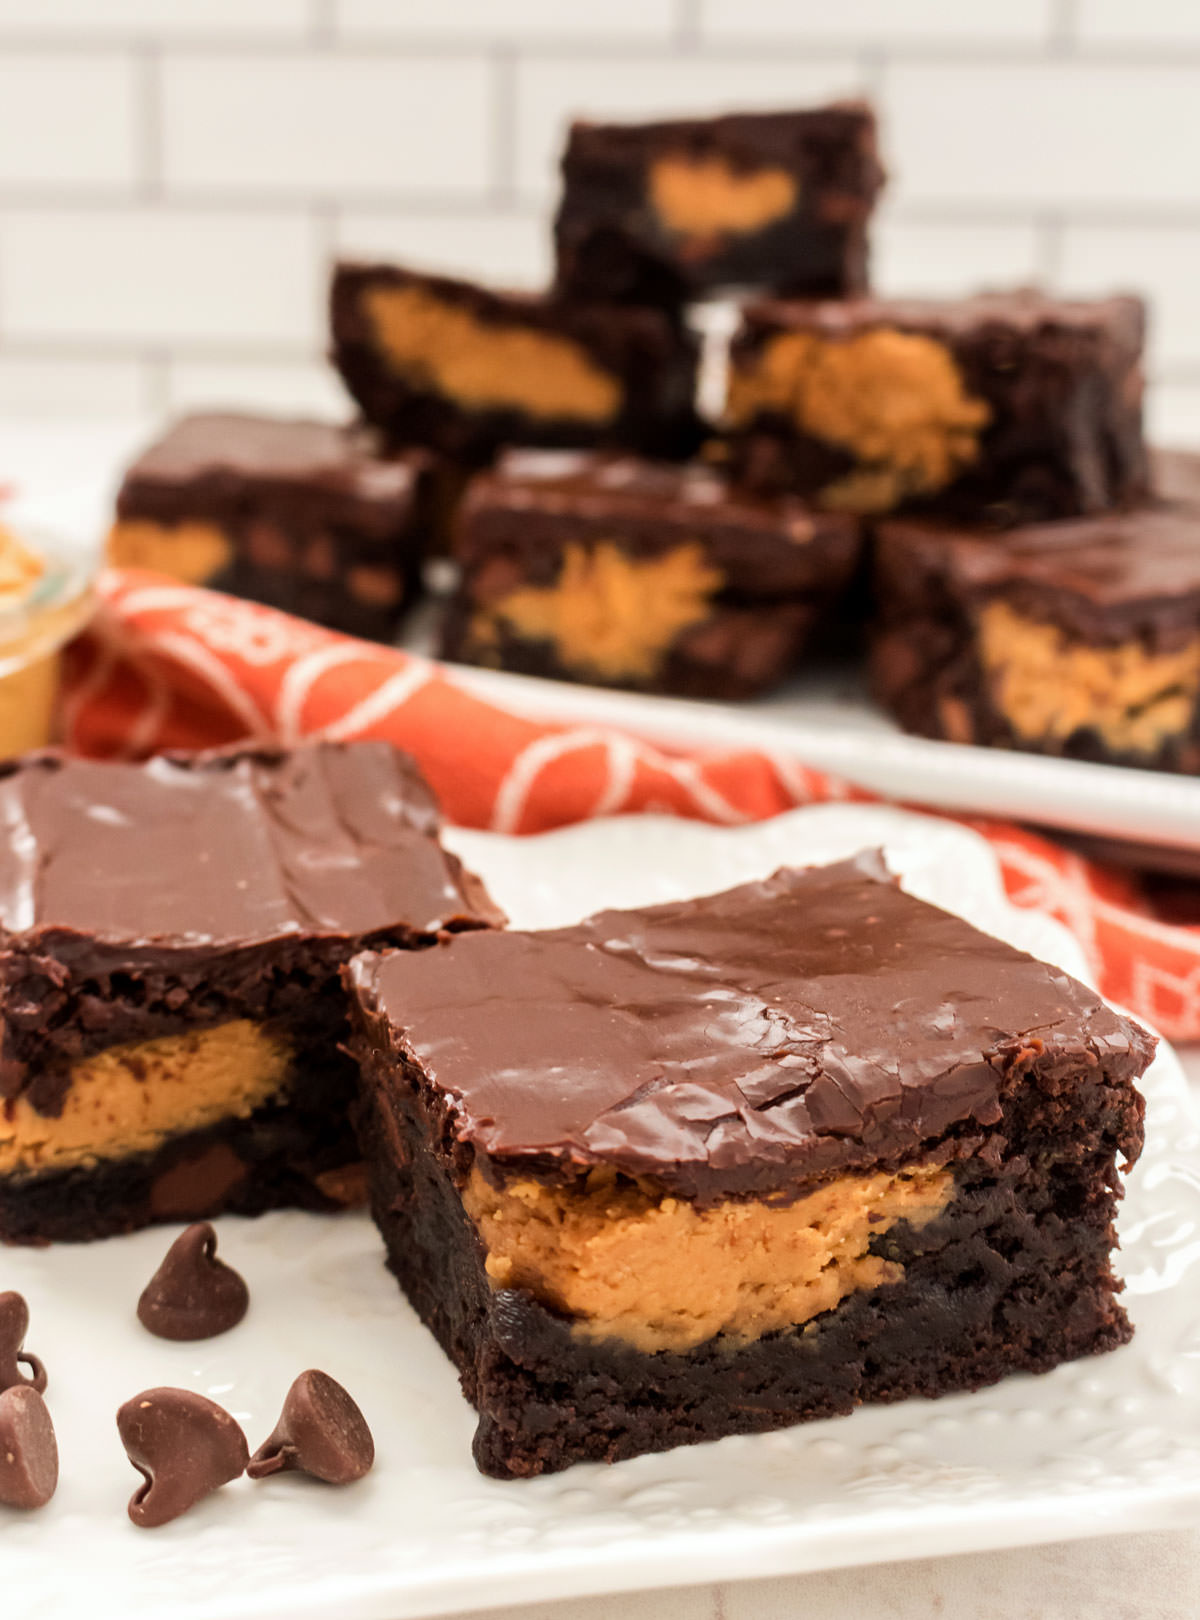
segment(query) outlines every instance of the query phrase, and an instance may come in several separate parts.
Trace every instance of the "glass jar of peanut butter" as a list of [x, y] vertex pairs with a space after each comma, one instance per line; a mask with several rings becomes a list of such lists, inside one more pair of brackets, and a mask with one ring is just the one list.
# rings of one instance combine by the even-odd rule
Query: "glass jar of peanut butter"
[[0, 524], [0, 758], [54, 742], [63, 647], [88, 621], [94, 609], [95, 559], [40, 531]]

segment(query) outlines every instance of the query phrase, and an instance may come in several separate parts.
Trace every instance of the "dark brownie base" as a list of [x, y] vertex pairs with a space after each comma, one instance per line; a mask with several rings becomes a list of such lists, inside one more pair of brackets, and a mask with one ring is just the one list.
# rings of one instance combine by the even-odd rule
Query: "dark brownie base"
[[[933, 496], [907, 498], [896, 507], [906, 513], [958, 519], [1002, 531], [1017, 524], [1063, 519], [1136, 502], [1146, 494], [1146, 478], [1135, 434], [1119, 440], [1115, 431], [1102, 441], [1097, 429], [1091, 455], [1075, 459], [1073, 446], [1013, 424], [1010, 428], [989, 430], [983, 463]], [[796, 492], [820, 505], [819, 491], [857, 471], [859, 465], [853, 456], [815, 437], [801, 433], [784, 417], [765, 415], [753, 427], [729, 435], [729, 465], [734, 476], [749, 489], [767, 497]]]
[[1060, 739], [1032, 740], [1019, 734], [992, 703], [976, 650], [974, 635], [956, 610], [948, 606], [945, 611], [920, 614], [873, 629], [870, 644], [870, 676], [873, 695], [905, 731], [932, 739], [1121, 766], [1193, 775], [1200, 774], [1200, 705], [1195, 706], [1188, 724], [1151, 751], [1138, 753], [1114, 749], [1096, 728], [1081, 726]]
[[361, 639], [389, 643], [395, 639], [405, 617], [421, 596], [421, 574], [418, 554], [403, 563], [392, 557], [332, 558], [324, 548], [307, 556], [299, 545], [296, 557], [282, 557], [278, 563], [257, 562], [252, 555], [241, 556], [207, 582], [209, 588], [287, 612], [328, 629]]
[[354, 1068], [331, 1044], [320, 1060], [297, 1064], [287, 1100], [261, 1107], [245, 1119], [231, 1118], [208, 1128], [171, 1137], [154, 1151], [88, 1165], [0, 1179], [0, 1242], [87, 1241], [133, 1231], [149, 1224], [213, 1217], [225, 1213], [256, 1215], [281, 1206], [328, 1212], [361, 1202], [365, 1190], [357, 1144], [349, 1117], [356, 1082]]
[[556, 226], [557, 286], [564, 295], [586, 301], [655, 305], [674, 310], [690, 299], [724, 288], [768, 289], [780, 295], [799, 298], [839, 298], [865, 293], [868, 283], [868, 245], [866, 229], [857, 222], [845, 225], [816, 222], [799, 208], [783, 220], [758, 231], [733, 233], [705, 263], [681, 268], [666, 238], [658, 245], [622, 227], [591, 223], [583, 203], [561, 214]]
[[820, 609], [814, 604], [795, 602], [718, 606], [706, 622], [681, 634], [667, 652], [656, 674], [643, 679], [607, 679], [566, 666], [552, 643], [525, 639], [500, 628], [494, 641], [481, 644], [470, 630], [475, 604], [461, 596], [448, 607], [442, 626], [440, 656], [446, 659], [526, 675], [675, 696], [737, 701], [757, 696], [782, 682], [801, 660]]
[[956, 1166], [957, 1192], [946, 1214], [919, 1230], [896, 1225], [871, 1248], [906, 1267], [903, 1281], [853, 1296], [805, 1326], [741, 1345], [717, 1339], [687, 1354], [647, 1354], [617, 1342], [590, 1343], [573, 1336], [567, 1323], [520, 1291], [493, 1292], [486, 1280], [479, 1241], [449, 1178], [426, 1144], [437, 1123], [424, 1124], [416, 1092], [402, 1120], [380, 1105], [369, 1060], [360, 1134], [369, 1170], [371, 1206], [393, 1270], [410, 1301], [459, 1369], [465, 1395], [481, 1413], [473, 1450], [481, 1471], [499, 1478], [529, 1477], [584, 1461], [612, 1461], [733, 1434], [754, 1433], [847, 1413], [862, 1404], [979, 1389], [1015, 1372], [1045, 1372], [1065, 1360], [1118, 1347], [1132, 1334], [1109, 1266], [1115, 1193], [1109, 1182], [1115, 1142], [1140, 1143], [1140, 1103], [1102, 1081], [1079, 1088], [1093, 1098], [1093, 1127], [1077, 1133], [1074, 1147], [1056, 1140], [1054, 1099], [1011, 1135], [1008, 1156], [995, 1165], [968, 1157]]

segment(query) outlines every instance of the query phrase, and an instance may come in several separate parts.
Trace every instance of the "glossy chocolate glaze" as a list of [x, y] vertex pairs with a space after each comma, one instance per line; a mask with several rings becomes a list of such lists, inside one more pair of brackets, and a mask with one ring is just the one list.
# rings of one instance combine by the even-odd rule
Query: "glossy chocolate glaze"
[[127, 500], [135, 490], [158, 484], [169, 486], [197, 482], [262, 482], [304, 485], [360, 500], [390, 502], [408, 499], [426, 462], [422, 455], [386, 459], [377, 454], [371, 436], [359, 426], [231, 413], [201, 413], [180, 418], [132, 464], [126, 476]]
[[1085, 639], [1122, 638], [1136, 632], [1152, 637], [1173, 629], [1200, 632], [1200, 506], [1178, 502], [1070, 521], [1023, 526], [1002, 534], [925, 522], [893, 520], [877, 526], [877, 548], [881, 566], [911, 578], [936, 577], [958, 599], [1002, 597], [1030, 618], [1053, 621]]
[[1081, 333], [1107, 334], [1125, 346], [1140, 348], [1144, 332], [1145, 310], [1142, 300], [1129, 294], [1088, 300], [1055, 298], [1031, 287], [954, 299], [901, 298], [897, 299], [859, 298], [815, 301], [767, 299], [746, 305], [742, 310], [743, 326], [735, 342], [743, 345], [784, 330], [810, 331], [827, 338], [849, 337], [879, 327], [958, 338], [983, 332], [987, 328], [1006, 329], [1023, 336], [1051, 330]]
[[647, 164], [662, 153], [683, 155], [695, 161], [716, 155], [738, 170], [751, 173], [768, 163], [796, 169], [819, 198], [815, 205], [805, 196], [809, 207], [819, 209], [822, 193], [832, 193], [843, 205], [837, 217], [844, 219], [851, 201], [857, 201], [859, 212], [865, 216], [885, 178], [876, 151], [876, 124], [873, 109], [865, 101], [849, 100], [810, 109], [727, 114], [709, 118], [686, 118], [643, 123], [599, 123], [581, 120], [571, 123], [562, 163], [565, 180], [594, 182], [601, 175], [612, 190], [627, 170], [640, 176]]
[[1069, 976], [902, 892], [873, 853], [828, 867], [790, 871], [707, 898], [629, 912], [604, 912], [575, 927], [539, 933], [474, 934], [421, 954], [361, 955], [349, 968], [368, 1045], [391, 1050], [418, 1070], [448, 1120], [448, 1139], [466, 1147], [488, 1174], [528, 1173], [555, 1178], [606, 1165], [701, 1202], [746, 1192], [786, 1194], [804, 1178], [905, 1159], [951, 1138], [947, 1153], [977, 1149], [983, 1128], [1003, 1127], [1005, 1091], [1031, 1067], [1062, 1085], [1104, 1072], [1126, 1078], [1141, 1072], [1153, 1051], [1152, 1039]]
[[653, 555], [687, 544], [701, 544], [708, 559], [720, 569], [727, 589], [748, 596], [790, 594], [819, 586], [834, 594], [850, 579], [861, 547], [860, 525], [852, 515], [816, 512], [798, 497], [757, 498], [737, 488], [718, 472], [700, 463], [672, 464], [623, 455], [564, 451], [515, 450], [502, 455], [495, 469], [472, 480], [458, 521], [455, 552], [467, 568], [502, 552], [516, 557], [527, 578], [538, 582], [554, 577], [565, 541], [606, 542], [638, 556]]
[[52, 957], [76, 973], [185, 966], [221, 952], [290, 939], [357, 938], [400, 927], [421, 935], [498, 916], [479, 884], [437, 842], [439, 818], [432, 796], [412, 761], [387, 743], [371, 741], [164, 755], [140, 765], [73, 759], [47, 751], [0, 766], [0, 816], [7, 834], [0, 844], [0, 970], [15, 952]]

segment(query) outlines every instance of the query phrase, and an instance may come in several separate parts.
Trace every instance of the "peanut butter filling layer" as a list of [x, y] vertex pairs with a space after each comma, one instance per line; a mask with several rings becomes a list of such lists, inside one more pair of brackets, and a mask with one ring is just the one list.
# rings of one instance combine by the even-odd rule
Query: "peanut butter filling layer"
[[786, 332], [769, 340], [756, 356], [731, 368], [727, 410], [728, 422], [735, 427], [749, 423], [762, 410], [789, 416], [799, 430], [853, 455], [863, 465], [819, 492], [822, 504], [831, 509], [866, 513], [887, 511], [907, 497], [932, 494], [949, 484], [978, 458], [980, 433], [991, 418], [988, 405], [967, 392], [955, 360], [946, 346], [927, 336], [882, 329], [839, 340], [829, 340], [807, 332]]
[[1025, 619], [999, 600], [984, 607], [979, 620], [979, 656], [987, 679], [991, 701], [1020, 738], [1043, 743], [1064, 741], [1083, 727], [1096, 732], [1113, 752], [1154, 755], [1165, 742], [1188, 731], [1200, 697], [1200, 636], [1173, 651], [1153, 654], [1135, 639], [1112, 646], [1083, 645], [1072, 641], [1058, 627]]
[[112, 566], [145, 569], [163, 573], [189, 584], [203, 584], [224, 570], [233, 559], [233, 547], [228, 535], [211, 523], [189, 521], [173, 525], [165, 525], [146, 520], [122, 520], [114, 524], [108, 536], [107, 555]]
[[572, 419], [603, 425], [616, 417], [622, 405], [622, 390], [617, 378], [594, 362], [581, 346], [564, 336], [517, 325], [503, 325], [480, 321], [467, 309], [438, 298], [422, 287], [410, 285], [373, 286], [364, 293], [364, 305], [380, 348], [396, 372], [417, 387], [431, 387], [472, 409], [516, 409], [545, 420]]
[[734, 169], [718, 156], [694, 161], [680, 155], [662, 157], [652, 165], [649, 176], [649, 196], [656, 215], [669, 230], [679, 234], [706, 237], [724, 233], [747, 233], [759, 230], [790, 213], [797, 202], [798, 186], [795, 177], [780, 167], [765, 167], [747, 172]]
[[493, 1288], [524, 1288], [542, 1302], [574, 1319], [572, 1331], [587, 1339], [617, 1338], [645, 1352], [686, 1351], [721, 1334], [742, 1341], [810, 1321], [854, 1292], [901, 1280], [903, 1267], [869, 1253], [869, 1241], [902, 1220], [919, 1227], [945, 1210], [954, 1189], [949, 1169], [922, 1166], [903, 1172], [840, 1177], [791, 1205], [730, 1201], [705, 1210], [673, 1197], [652, 1198], [640, 1190], [594, 1174], [586, 1192], [573, 1193], [528, 1180], [497, 1190], [473, 1170], [462, 1199], [487, 1251], [486, 1269]]
[[495, 642], [500, 624], [524, 640], [552, 642], [560, 665], [578, 675], [606, 679], [634, 679], [652, 677], [680, 632], [707, 619], [713, 597], [721, 588], [724, 576], [709, 564], [702, 546], [691, 542], [656, 557], [635, 558], [614, 544], [603, 541], [588, 547], [570, 541], [565, 547], [560, 575], [552, 586], [521, 586], [493, 601], [474, 616], [471, 633], [483, 647]]
[[207, 1127], [229, 1117], [245, 1118], [285, 1088], [292, 1057], [287, 1045], [252, 1020], [240, 1019], [210, 1028], [111, 1047], [72, 1064], [64, 1108], [58, 1116], [41, 1115], [21, 1096], [0, 1108], [0, 1174], [36, 1172], [131, 1156], [158, 1148], [166, 1138]]
[[[62, 656], [57, 651], [38, 658], [0, 678], [0, 754], [10, 756], [47, 745], [53, 737]], [[0, 1122], [0, 1141], [4, 1127]]]

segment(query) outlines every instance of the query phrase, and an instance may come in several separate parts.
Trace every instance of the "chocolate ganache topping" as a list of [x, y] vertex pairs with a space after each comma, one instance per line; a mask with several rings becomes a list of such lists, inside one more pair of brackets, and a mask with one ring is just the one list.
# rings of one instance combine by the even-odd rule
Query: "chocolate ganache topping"
[[1071, 977], [902, 892], [872, 853], [817, 870], [789, 870], [705, 899], [595, 916], [577, 926], [552, 931], [464, 935], [428, 953], [365, 954], [350, 965], [370, 1045], [389, 1046], [420, 1069], [449, 1112], [451, 1136], [470, 1149], [485, 1174], [563, 1177], [603, 1164], [703, 1203], [748, 1192], [787, 1192], [805, 1178], [914, 1157], [954, 1127], [994, 1127], [1002, 1120], [1004, 1087], [1030, 1066], [1067, 1082], [1080, 1072], [1140, 1073], [1154, 1048], [1151, 1038]]
[[384, 742], [322, 743], [290, 750], [262, 748], [161, 756], [141, 765], [74, 759], [47, 752], [0, 766], [0, 965], [13, 949], [44, 953], [77, 971], [184, 965], [226, 951], [290, 938], [356, 938], [403, 926], [420, 935], [499, 917], [478, 883], [437, 843], [438, 811], [413, 762]]
[[881, 533], [915, 547], [925, 546], [960, 586], [986, 592], [1025, 583], [1035, 590], [1072, 594], [1094, 616], [1098, 610], [1174, 602], [1182, 593], [1200, 591], [1200, 505], [1178, 504], [1024, 527], [1002, 534], [959, 529], [943, 524], [896, 520], [880, 525]]
[[357, 499], [393, 501], [409, 495], [425, 459], [420, 455], [383, 459], [365, 429], [307, 420], [284, 420], [234, 413], [200, 413], [179, 419], [159, 441], [145, 450], [133, 464], [127, 476], [127, 483], [160, 484], [172, 489], [182, 482], [203, 480], [221, 494], [247, 479], [327, 490]]
[[655, 556], [682, 544], [702, 544], [709, 561], [722, 573], [725, 590], [755, 592], [800, 592], [852, 568], [861, 548], [856, 519], [845, 514], [817, 512], [796, 496], [757, 497], [742, 490], [719, 472], [700, 463], [674, 464], [614, 453], [519, 449], [503, 453], [494, 468], [474, 479], [464, 501], [456, 537], [456, 556], [466, 567], [485, 561], [499, 549], [517, 560], [523, 572], [535, 578], [546, 557], [560, 553], [564, 539], [619, 546], [637, 557]]

